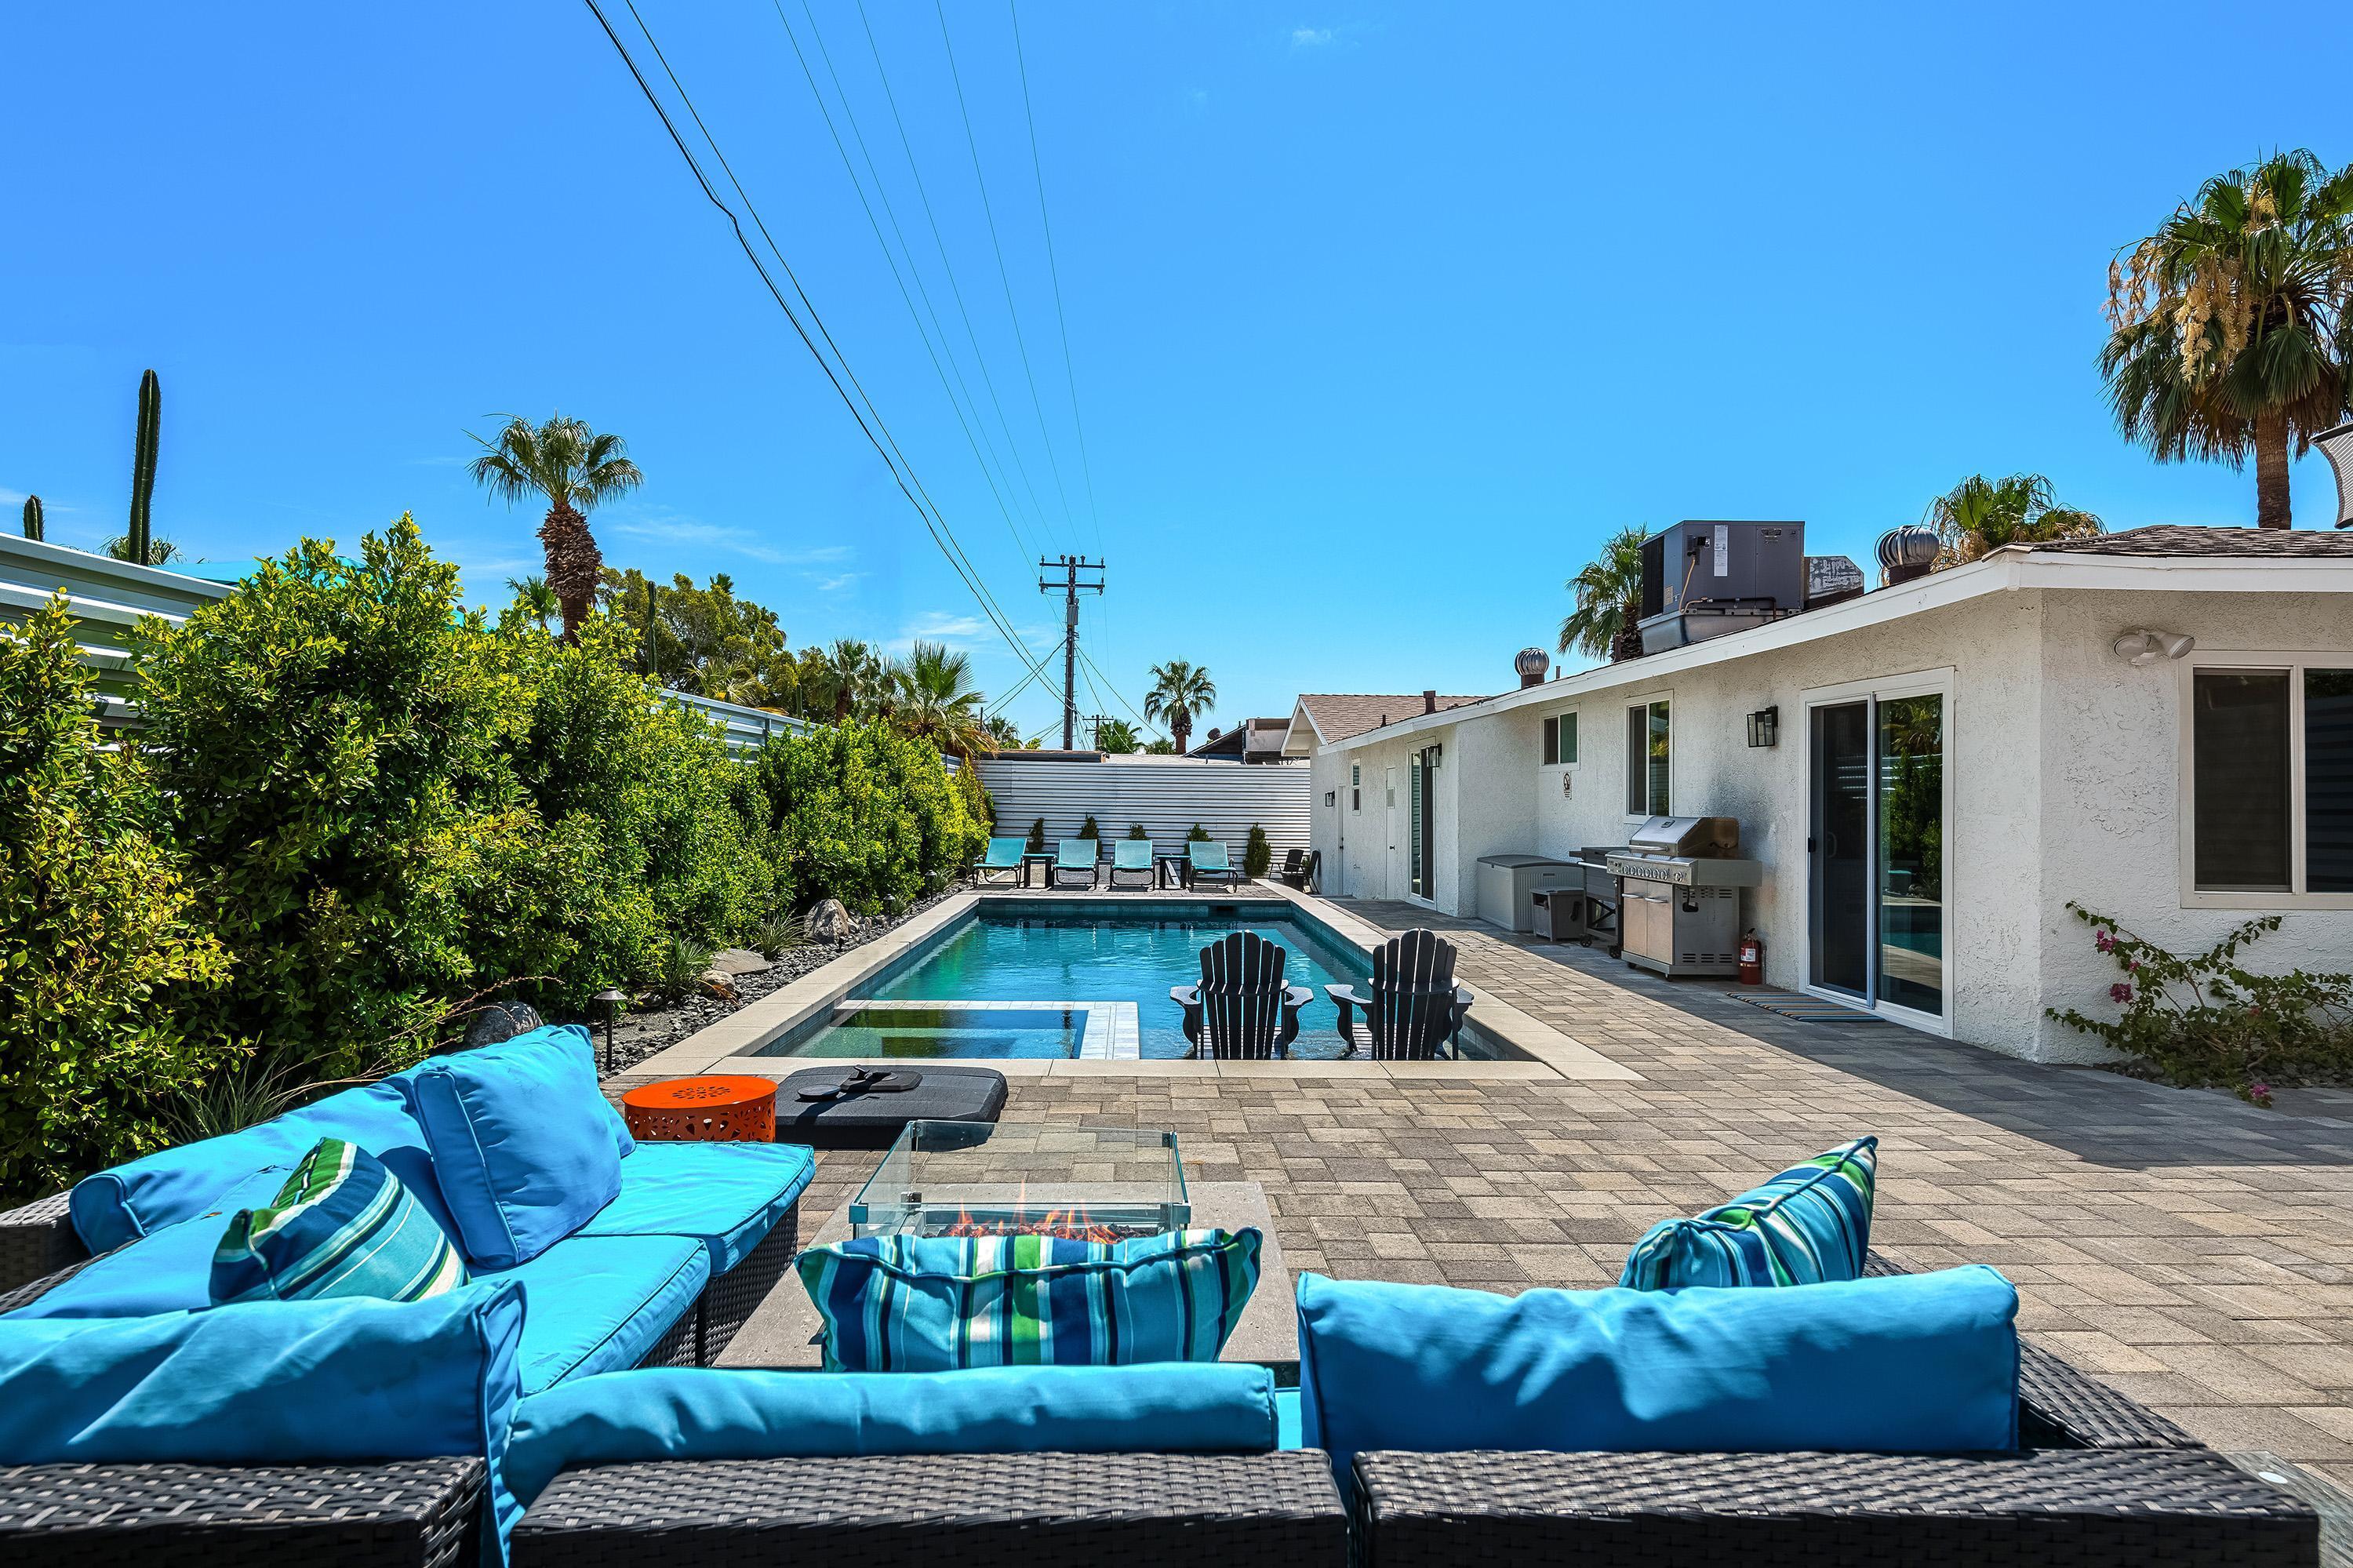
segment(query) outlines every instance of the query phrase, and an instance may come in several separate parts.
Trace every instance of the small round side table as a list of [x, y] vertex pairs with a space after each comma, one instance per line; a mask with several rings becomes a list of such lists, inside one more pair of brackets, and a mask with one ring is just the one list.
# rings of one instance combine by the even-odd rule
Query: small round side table
[[624, 1119], [632, 1137], [658, 1140], [774, 1141], [776, 1084], [765, 1078], [738, 1075], [704, 1075], [665, 1081], [628, 1090], [623, 1097]]

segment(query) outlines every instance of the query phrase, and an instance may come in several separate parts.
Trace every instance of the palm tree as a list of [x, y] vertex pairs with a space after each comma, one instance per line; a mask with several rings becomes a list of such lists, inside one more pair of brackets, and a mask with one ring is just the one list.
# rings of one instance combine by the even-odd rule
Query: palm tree
[[1936, 565], [1936, 570], [1970, 562], [2005, 546], [2094, 535], [2105, 531], [2102, 519], [2088, 512], [2057, 505], [2049, 479], [2040, 474], [2015, 474], [1996, 482], [1974, 473], [1929, 505], [1923, 523], [1936, 529], [1943, 547]]
[[602, 559], [584, 514], [603, 502], [638, 487], [643, 477], [619, 437], [594, 432], [584, 421], [557, 415], [536, 428], [522, 418], [511, 416], [494, 441], [470, 435], [484, 450], [469, 467], [472, 478], [511, 505], [528, 497], [543, 496], [550, 504], [539, 534], [545, 551], [545, 580], [557, 599], [565, 641], [573, 641], [587, 617], [601, 583]]
[[986, 727], [991, 748], [998, 750], [1020, 750], [1024, 744], [1019, 727], [1008, 715], [998, 714], [987, 717]]
[[1208, 670], [1179, 659], [1150, 667], [1154, 683], [1145, 695], [1142, 712], [1147, 720], [1165, 717], [1173, 735], [1175, 751], [1181, 756], [1187, 748], [1187, 742], [1195, 719], [1207, 715], [1214, 706], [1218, 694]]
[[827, 683], [830, 690], [834, 723], [841, 724], [879, 705], [883, 675], [881, 661], [863, 641], [843, 637], [833, 641], [823, 655]]
[[1094, 737], [1094, 749], [1114, 755], [1130, 755], [1141, 749], [1141, 737], [1132, 725], [1122, 719], [1107, 717], [1096, 725]]
[[2332, 174], [2308, 152], [2297, 151], [2215, 176], [2158, 228], [2110, 263], [2108, 308], [2111, 334], [2098, 359], [2120, 430], [2163, 462], [2195, 458], [2242, 467], [2251, 450], [2256, 461], [2258, 526], [2290, 527], [2289, 456], [2308, 450], [2312, 437], [2343, 419], [2353, 387], [2353, 164]]
[[970, 655], [940, 643], [917, 640], [903, 661], [897, 662], [890, 673], [898, 694], [892, 722], [903, 732], [927, 739], [948, 755], [965, 758], [991, 745], [983, 712], [984, 695], [972, 683]]
[[1622, 662], [1639, 657], [1641, 652], [1637, 622], [1641, 587], [1644, 528], [1630, 525], [1605, 540], [1599, 556], [1564, 585], [1574, 596], [1574, 609], [1560, 623], [1557, 652], [1578, 652], [1591, 658]]
[[544, 631], [549, 621], [560, 615], [560, 605], [543, 576], [534, 574], [519, 578], [507, 578], [507, 585], [514, 596], [516, 606], [533, 618]]

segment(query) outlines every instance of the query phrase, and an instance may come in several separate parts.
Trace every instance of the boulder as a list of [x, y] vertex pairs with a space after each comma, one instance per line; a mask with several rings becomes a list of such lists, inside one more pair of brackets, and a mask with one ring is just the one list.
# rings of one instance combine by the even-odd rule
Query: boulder
[[715, 953], [709, 966], [709, 969], [723, 976], [738, 976], [765, 972], [774, 967], [771, 960], [750, 949], [731, 947]]
[[477, 1011], [470, 1020], [464, 1039], [464, 1047], [470, 1049], [501, 1042], [543, 1026], [543, 1020], [530, 1004], [518, 1001], [491, 1001]]
[[856, 921], [839, 900], [828, 897], [818, 902], [809, 912], [806, 923], [808, 938], [814, 941], [839, 943], [845, 941], [856, 931]]

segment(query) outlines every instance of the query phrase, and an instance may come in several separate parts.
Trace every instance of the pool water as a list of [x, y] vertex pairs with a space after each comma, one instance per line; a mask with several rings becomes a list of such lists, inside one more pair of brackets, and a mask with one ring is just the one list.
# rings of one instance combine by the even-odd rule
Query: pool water
[[1025, 1025], [1008, 1024], [1005, 1012], [972, 1008], [960, 1019], [944, 1010], [920, 1028], [897, 1027], [881, 1018], [884, 1009], [856, 1010], [858, 1002], [1129, 1002], [1135, 1010], [1138, 1054], [1145, 1058], [1180, 1058], [1188, 1048], [1169, 988], [1198, 981], [1200, 949], [1235, 930], [1251, 930], [1286, 949], [1286, 981], [1314, 991], [1290, 1054], [1298, 1058], [1337, 1058], [1345, 1050], [1324, 985], [1365, 982], [1370, 965], [1320, 931], [1296, 919], [1243, 919], [1211, 911], [1062, 910], [1051, 916], [1026, 911], [991, 911], [986, 906], [860, 990], [843, 1007], [853, 1011], [804, 1040], [786, 1043], [781, 1049], [796, 1055], [922, 1055], [943, 1056], [1079, 1055], [1084, 1019], [1075, 1012], [1071, 1029], [1056, 1040], [1061, 1013], [1045, 1011]]
[[953, 1009], [912, 1007], [859, 1008], [853, 1001], [851, 1011], [792, 1052], [797, 1055], [827, 1057], [1001, 1058], [1068, 1058], [1082, 1054], [1088, 1019], [1084, 1009]]

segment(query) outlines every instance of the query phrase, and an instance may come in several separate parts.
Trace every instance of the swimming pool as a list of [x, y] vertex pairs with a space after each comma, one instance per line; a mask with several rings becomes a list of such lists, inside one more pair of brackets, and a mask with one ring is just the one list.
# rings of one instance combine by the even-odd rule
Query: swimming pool
[[[1125, 899], [1052, 903], [988, 900], [856, 988], [839, 1007], [766, 1048], [764, 1054], [814, 1056], [1176, 1058], [1188, 1050], [1169, 988], [1198, 980], [1200, 948], [1236, 930], [1254, 931], [1286, 949], [1286, 980], [1314, 991], [1290, 1054], [1296, 1058], [1332, 1059], [1345, 1053], [1325, 985], [1366, 981], [1370, 959], [1330, 929], [1292, 910], [1198, 901]], [[1465, 1030], [1465, 1054], [1489, 1054]]]

